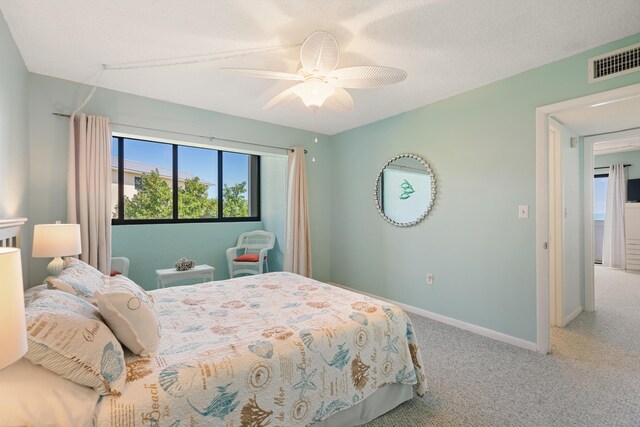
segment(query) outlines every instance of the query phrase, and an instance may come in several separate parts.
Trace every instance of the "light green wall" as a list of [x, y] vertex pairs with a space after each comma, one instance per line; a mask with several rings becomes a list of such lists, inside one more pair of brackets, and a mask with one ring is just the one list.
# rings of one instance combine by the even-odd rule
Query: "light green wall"
[[[31, 225], [66, 218], [66, 162], [68, 137], [67, 120], [50, 114], [54, 112], [69, 113], [80, 104], [90, 90], [88, 86], [40, 75], [29, 74], [29, 91], [31, 166]], [[83, 111], [87, 113], [108, 116], [112, 122], [179, 132], [248, 141], [282, 147], [311, 145], [312, 134], [304, 131], [103, 89], [99, 89]], [[176, 258], [187, 256], [199, 262], [206, 262], [216, 267], [216, 280], [228, 277], [224, 250], [234, 244], [241, 231], [262, 228], [263, 222], [231, 224], [227, 223], [121, 226], [113, 227], [113, 256], [128, 256], [131, 261], [131, 278], [147, 288], [155, 285], [154, 269], [171, 267]], [[330, 164], [327, 144], [320, 143], [320, 153], [327, 161], [312, 164], [308, 158], [308, 169], [312, 232], [317, 238], [312, 246], [315, 278], [327, 281], [330, 277], [329, 239], [321, 237], [330, 235]], [[284, 204], [283, 185], [268, 184], [262, 196], [267, 223], [279, 230], [279, 246], [283, 247], [282, 220], [273, 217], [281, 211], [269, 204]], [[114, 131], [159, 138], [163, 138], [210, 145], [209, 140], [115, 125]], [[284, 179], [282, 167], [286, 150], [265, 150], [282, 159], [264, 162], [263, 174]], [[33, 285], [46, 276], [46, 260], [33, 260], [31, 267]], [[225, 148], [254, 150], [257, 148], [224, 142]], [[276, 252], [275, 263], [283, 257]]]
[[[0, 218], [4, 219], [20, 217], [29, 217], [29, 153], [28, 136], [29, 132], [28, 97], [28, 74], [27, 70], [2, 14], [0, 12], [0, 62], [1, 66], [0, 77]], [[22, 231], [22, 241], [23, 277], [25, 284], [29, 284], [29, 275], [28, 262], [31, 257], [31, 236], [30, 229], [27, 225]]]
[[[640, 178], [640, 150], [638, 151], [622, 152], [618, 153], [606, 154], [594, 156], [594, 167], [607, 167], [613, 164], [617, 164], [619, 163], [632, 165], [627, 168], [627, 175], [628, 179], [635, 179]], [[606, 173], [606, 169], [595, 170], [596, 173]]]
[[112, 253], [116, 256], [126, 256], [131, 260], [129, 277], [146, 289], [154, 289], [156, 285], [155, 269], [172, 268], [176, 260], [181, 257], [186, 257], [194, 260], [199, 264], [207, 264], [215, 267], [214, 280], [229, 278], [225, 254], [227, 248], [235, 246], [239, 233], [263, 228], [261, 222], [250, 222], [248, 223], [203, 224], [186, 223], [182, 224], [138, 225], [112, 226]]
[[[589, 85], [587, 81], [587, 61], [588, 57], [640, 41], [640, 34], [479, 88], [409, 112], [334, 136], [332, 145], [333, 171], [333, 219], [331, 241], [332, 281], [533, 342], [536, 338], [535, 208], [535, 107], [640, 82], [640, 72]], [[393, 155], [410, 152], [424, 157], [433, 168], [438, 182], [436, 203], [428, 218], [417, 226], [404, 229], [387, 224], [378, 214], [374, 206], [372, 190], [379, 168]], [[530, 219], [518, 219], [519, 204], [529, 205]], [[424, 278], [427, 273], [434, 273], [435, 283], [428, 287]]]

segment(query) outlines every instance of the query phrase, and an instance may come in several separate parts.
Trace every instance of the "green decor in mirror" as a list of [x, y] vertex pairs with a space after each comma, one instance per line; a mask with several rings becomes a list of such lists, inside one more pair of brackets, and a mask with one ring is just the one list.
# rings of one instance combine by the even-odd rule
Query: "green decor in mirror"
[[434, 203], [436, 192], [436, 184], [435, 177], [428, 164], [419, 156], [412, 154], [401, 154], [394, 157], [383, 166], [377, 177], [374, 190], [374, 196], [376, 207], [383, 218], [393, 225], [404, 227], [416, 225], [428, 215]]

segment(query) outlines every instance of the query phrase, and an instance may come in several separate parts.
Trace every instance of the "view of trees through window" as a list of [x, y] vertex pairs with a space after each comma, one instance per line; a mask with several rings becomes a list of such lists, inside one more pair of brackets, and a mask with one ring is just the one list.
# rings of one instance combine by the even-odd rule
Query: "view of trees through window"
[[[258, 157], [251, 155], [203, 148], [115, 137], [112, 141], [112, 214], [114, 223], [167, 221], [255, 219], [259, 216], [257, 206], [252, 200], [257, 200], [258, 184]], [[222, 189], [218, 184], [222, 179]]]

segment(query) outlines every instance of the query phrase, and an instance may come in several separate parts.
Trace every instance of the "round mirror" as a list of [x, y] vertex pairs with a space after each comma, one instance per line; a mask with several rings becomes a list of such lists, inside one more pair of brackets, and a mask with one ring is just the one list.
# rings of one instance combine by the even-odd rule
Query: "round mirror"
[[394, 157], [383, 166], [377, 177], [374, 193], [376, 207], [384, 219], [396, 226], [405, 227], [415, 225], [427, 216], [435, 200], [436, 188], [435, 178], [428, 164], [421, 157], [411, 154], [401, 154]]

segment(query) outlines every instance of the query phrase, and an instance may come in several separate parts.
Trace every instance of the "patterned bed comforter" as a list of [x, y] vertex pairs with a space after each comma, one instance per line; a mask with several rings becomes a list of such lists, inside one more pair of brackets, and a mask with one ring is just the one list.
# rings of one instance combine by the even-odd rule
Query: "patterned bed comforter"
[[271, 273], [191, 286], [167, 288], [152, 292], [162, 328], [162, 337], [157, 353], [150, 358], [128, 355], [127, 360], [127, 383], [121, 397], [106, 396], [97, 404], [96, 426], [256, 426], [284, 426], [307, 425], [356, 404], [385, 384], [393, 383], [414, 384], [418, 395], [426, 391], [425, 376], [411, 321], [402, 310], [391, 304], [290, 273]]

